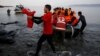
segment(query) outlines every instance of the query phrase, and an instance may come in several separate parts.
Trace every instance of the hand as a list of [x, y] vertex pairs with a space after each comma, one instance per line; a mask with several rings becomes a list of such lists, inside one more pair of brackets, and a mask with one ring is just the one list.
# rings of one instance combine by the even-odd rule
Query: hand
[[21, 10], [25, 8], [23, 7], [21, 7]]

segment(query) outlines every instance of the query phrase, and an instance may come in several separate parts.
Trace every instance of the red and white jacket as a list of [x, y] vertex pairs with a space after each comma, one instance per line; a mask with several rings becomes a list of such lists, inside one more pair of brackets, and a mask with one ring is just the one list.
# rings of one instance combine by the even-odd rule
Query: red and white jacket
[[56, 24], [55, 29], [60, 30], [66, 30], [66, 20], [64, 16], [58, 16], [56, 22]]

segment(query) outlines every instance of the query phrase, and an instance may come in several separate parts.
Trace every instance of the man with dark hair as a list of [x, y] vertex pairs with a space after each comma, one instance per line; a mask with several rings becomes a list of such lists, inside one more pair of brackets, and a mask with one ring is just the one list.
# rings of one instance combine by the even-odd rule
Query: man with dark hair
[[80, 29], [81, 34], [83, 34], [83, 30], [84, 30], [87, 24], [86, 21], [85, 17], [83, 16], [81, 11], [78, 12], [79, 18], [79, 23], [81, 20], [82, 24], [82, 25]]
[[70, 11], [73, 11], [71, 10], [73, 9], [69, 8]]
[[[42, 44], [46, 39], [48, 43], [51, 47], [53, 51], [54, 52], [55, 52], [55, 48], [52, 42], [52, 36], [53, 32], [52, 21], [52, 13], [50, 12], [51, 10], [51, 5], [45, 5], [44, 9], [44, 13], [46, 13], [41, 17], [33, 17], [35, 21], [35, 19], [40, 19], [40, 22], [43, 22], [43, 34], [40, 38], [37, 44], [37, 49], [35, 55], [35, 56], [39, 56], [38, 55], [41, 49]], [[38, 21], [38, 23], [39, 23], [39, 22]]]
[[51, 5], [47, 4], [46, 6], [45, 4], [45, 8], [48, 8], [49, 11], [51, 11]]

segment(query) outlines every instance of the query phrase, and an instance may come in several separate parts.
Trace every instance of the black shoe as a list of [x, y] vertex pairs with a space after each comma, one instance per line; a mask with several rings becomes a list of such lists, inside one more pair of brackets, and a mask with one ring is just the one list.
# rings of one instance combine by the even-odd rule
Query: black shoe
[[34, 54], [36, 55], [33, 56], [40, 56], [38, 55]]
[[4, 50], [0, 49], [0, 53], [4, 52], [2, 51]]
[[56, 51], [53, 51], [53, 53], [56, 53]]
[[31, 53], [29, 53], [28, 56], [37, 56], [35, 54]]

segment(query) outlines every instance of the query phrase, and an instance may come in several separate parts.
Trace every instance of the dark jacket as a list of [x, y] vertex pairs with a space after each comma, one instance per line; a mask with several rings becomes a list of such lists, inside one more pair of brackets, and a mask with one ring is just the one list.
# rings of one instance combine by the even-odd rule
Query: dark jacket
[[85, 17], [82, 15], [80, 15], [79, 22], [81, 21], [82, 23], [82, 25], [87, 25]]

